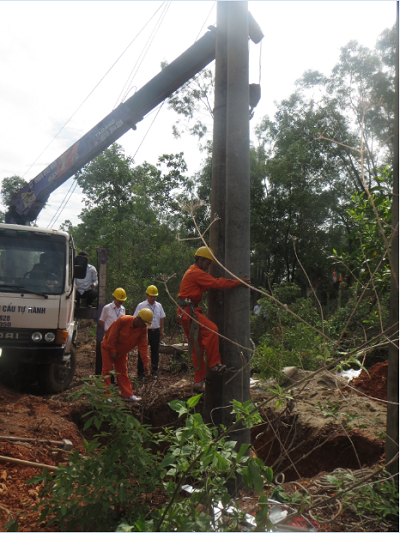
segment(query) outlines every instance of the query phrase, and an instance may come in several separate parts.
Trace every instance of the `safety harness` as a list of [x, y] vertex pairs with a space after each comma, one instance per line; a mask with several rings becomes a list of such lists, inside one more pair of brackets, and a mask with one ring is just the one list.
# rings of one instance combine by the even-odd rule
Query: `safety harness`
[[[189, 340], [188, 355], [192, 354], [193, 344], [194, 344], [197, 359], [199, 367], [193, 367], [197, 372], [200, 368], [202, 359], [203, 359], [203, 353], [200, 353], [198, 342], [198, 337], [200, 329], [200, 326], [197, 320], [198, 316], [194, 308], [197, 304], [187, 297], [186, 299], [178, 299], [178, 305], [180, 306], [181, 312], [178, 317], [181, 321], [184, 313], [183, 311], [184, 309], [189, 316]], [[191, 320], [192, 317], [196, 320]]]

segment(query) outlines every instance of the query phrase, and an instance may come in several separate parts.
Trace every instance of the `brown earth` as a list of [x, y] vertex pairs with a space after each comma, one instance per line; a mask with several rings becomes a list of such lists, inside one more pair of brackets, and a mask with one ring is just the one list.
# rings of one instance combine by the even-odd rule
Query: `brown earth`
[[388, 366], [388, 362], [376, 363], [368, 372], [362, 370], [359, 376], [351, 381], [349, 385], [374, 398], [383, 400], [387, 400], [387, 386]]
[[[369, 393], [378, 398], [377, 391], [382, 382], [383, 367], [380, 363], [370, 369], [368, 381], [362, 375], [347, 386], [344, 380], [327, 372], [312, 379], [309, 372], [297, 370], [287, 382], [292, 399], [287, 399], [281, 407], [275, 408], [276, 399], [271, 401], [271, 395], [262, 383], [256, 383], [252, 391], [252, 398], [259, 406], [264, 423], [252, 429], [252, 443], [254, 452], [273, 468], [275, 482], [282, 485], [287, 494], [315, 487], [311, 494], [332, 494], [323, 482], [327, 474], [338, 469], [346, 469], [358, 476], [363, 472], [369, 472], [383, 462], [384, 446], [383, 434], [386, 426], [386, 405], [384, 401], [371, 399]], [[95, 373], [95, 339], [92, 321], [81, 321], [77, 347], [77, 371], [69, 390], [54, 396], [38, 396], [14, 389], [0, 383], [0, 456], [53, 466], [66, 464], [70, 453], [53, 443], [68, 439], [76, 450], [84, 452], [81, 414], [85, 411], [81, 401], [72, 402], [68, 397], [72, 391], [82, 386], [82, 379]], [[132, 413], [141, 421], [156, 427], [171, 423], [176, 417], [167, 404], [174, 399], [186, 399], [193, 395], [192, 379], [170, 355], [160, 354], [159, 378], [148, 378], [136, 388], [142, 399], [140, 403], [131, 407]], [[38, 524], [38, 514], [32, 511], [32, 507], [38, 500], [38, 486], [25, 482], [42, 471], [42, 467], [36, 468], [14, 464], [0, 458], [0, 528], [2, 532], [7, 521], [18, 516], [20, 531], [57, 531], [57, 527], [46, 528]], [[332, 522], [328, 521], [335, 513], [335, 506], [319, 511], [320, 531], [341, 531], [358, 530], [358, 518], [349, 511], [343, 512]], [[380, 524], [372, 517], [363, 526], [364, 531], [398, 531], [396, 524]], [[239, 500], [240, 507], [252, 514], [256, 511], [257, 497], [247, 496]], [[131, 352], [128, 367], [129, 374], [134, 384], [136, 376], [137, 352]], [[11, 442], [6, 436], [44, 440], [48, 442]], [[177, 342], [177, 336], [165, 339], [167, 343]]]

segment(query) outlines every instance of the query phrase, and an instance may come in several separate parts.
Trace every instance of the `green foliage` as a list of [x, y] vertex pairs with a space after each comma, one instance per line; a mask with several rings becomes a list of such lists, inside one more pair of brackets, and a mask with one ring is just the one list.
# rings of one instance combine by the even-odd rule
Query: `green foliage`
[[[168, 98], [168, 107], [173, 110], [179, 115], [184, 117], [184, 121], [178, 120], [173, 127], [173, 134], [176, 138], [180, 138], [185, 132], [198, 138], [199, 142], [206, 140], [209, 133], [212, 129], [214, 90], [214, 83], [212, 70], [204, 69], [194, 76]], [[209, 120], [204, 122], [204, 115], [208, 116]], [[187, 126], [189, 118], [191, 127]], [[202, 118], [198, 118], [199, 114]]]
[[271, 499], [274, 499], [283, 503], [303, 506], [306, 504], [311, 504], [311, 498], [307, 495], [302, 494], [301, 492], [297, 492], [290, 494], [286, 494], [282, 486], [278, 485], [273, 488], [271, 492]]
[[3, 178], [1, 186], [0, 193], [1, 200], [4, 206], [7, 207], [10, 205], [12, 198], [18, 191], [28, 183], [25, 179], [15, 175], [4, 179]]
[[[143, 500], [142, 495], [153, 491], [164, 474], [163, 468], [156, 468], [157, 457], [151, 452], [151, 446], [158, 441], [150, 432], [133, 417], [115, 391], [110, 390], [110, 403], [104, 393], [103, 380], [99, 378], [86, 385], [83, 390], [73, 395], [74, 399], [83, 394], [89, 398], [93, 409], [85, 415], [88, 419], [83, 430], [93, 427], [99, 432], [91, 442], [84, 440], [85, 454], [82, 458], [76, 450], [72, 456], [68, 465], [59, 467], [55, 473], [51, 474], [45, 470], [27, 483], [44, 483], [39, 494], [41, 500], [38, 506], [41, 510], [40, 521], [46, 521], [47, 527], [57, 521], [62, 530], [86, 530], [95, 531], [114, 530], [123, 516], [134, 522], [149, 511], [149, 507]], [[132, 505], [132, 501], [136, 501], [137, 505]]]
[[[251, 154], [252, 205], [251, 231], [252, 267], [251, 278], [256, 285], [265, 287], [284, 280], [296, 282], [303, 287], [309, 285], [299, 264], [299, 259], [322, 300], [330, 296], [332, 266], [328, 258], [333, 248], [350, 254], [354, 252], [354, 241], [345, 237], [357, 230], [358, 223], [350, 217], [348, 210], [351, 197], [365, 192], [359, 153], [352, 149], [360, 146], [360, 124], [364, 118], [364, 168], [366, 185], [370, 189], [380, 185], [379, 168], [383, 168], [393, 160], [395, 44], [394, 29], [383, 33], [373, 52], [353, 41], [342, 48], [339, 61], [328, 77], [314, 71], [307, 71], [297, 83], [297, 91], [279, 104], [274, 118], [265, 117], [256, 129], [260, 145]], [[292, 236], [296, 238], [297, 258], [294, 252]]]
[[[348, 211], [349, 216], [354, 228], [348, 235], [350, 245], [349, 250], [341, 253], [335, 250], [333, 258], [346, 266], [350, 273], [349, 279], [357, 284], [358, 288], [363, 288], [370, 280], [373, 273], [378, 269], [376, 273], [372, 278], [372, 287], [380, 294], [387, 292], [390, 285], [390, 267], [387, 255], [385, 258], [386, 248], [385, 243], [381, 233], [373, 206], [366, 193], [362, 192], [352, 196]], [[388, 243], [393, 230], [391, 226], [392, 218], [392, 201], [391, 192], [393, 179], [391, 170], [387, 166], [375, 178], [378, 184], [369, 190]]]
[[160, 279], [162, 275], [170, 276], [176, 274], [169, 287], [174, 297], [184, 272], [192, 262], [195, 244], [177, 241], [176, 236], [188, 216], [181, 213], [178, 200], [182, 195], [182, 189], [190, 191], [192, 184], [185, 175], [186, 165], [182, 154], [160, 156], [156, 166], [145, 163], [139, 166], [134, 166], [132, 158], [125, 156], [121, 147], [115, 143], [77, 173], [77, 180], [85, 195], [85, 207], [80, 216], [82, 222], [75, 227], [66, 222], [63, 227], [73, 235], [76, 245], [90, 253], [90, 263], [97, 265], [95, 249], [100, 247], [108, 249], [107, 280], [107, 297], [111, 302], [114, 289], [122, 285], [129, 297], [126, 303], [127, 313], [133, 313], [138, 303], [144, 300], [146, 286], [156, 284], [159, 290], [159, 299], [168, 315], [175, 319], [176, 309], [168, 297]]
[[[53, 475], [45, 470], [27, 483], [42, 483], [38, 507], [41, 511], [40, 521], [47, 526], [58, 523], [61, 530], [106, 531], [207, 531], [217, 528], [223, 530], [237, 530], [244, 516], [231, 499], [226, 486], [228, 480], [240, 476], [248, 487], [253, 489], [263, 498], [263, 486], [272, 482], [273, 471], [257, 458], [248, 458], [248, 444], [243, 444], [237, 451], [235, 441], [229, 440], [215, 427], [204, 424], [201, 414], [194, 412], [202, 395], [198, 395], [186, 401], [173, 401], [168, 405], [184, 419], [184, 424], [177, 429], [164, 428], [163, 434], [153, 434], [132, 415], [118, 395], [112, 388], [106, 396], [102, 378], [86, 380], [82, 390], [70, 396], [75, 399], [84, 397], [92, 408], [84, 415], [87, 419], [84, 430], [93, 429], [97, 432], [91, 442], [84, 441], [86, 455], [82, 456], [75, 450], [67, 466], [59, 467]], [[239, 422], [249, 427], [261, 420], [252, 402], [242, 404], [236, 401], [233, 408]], [[156, 490], [163, 492], [166, 502], [161, 508], [151, 509], [146, 496]], [[227, 518], [224, 514], [216, 516], [213, 509], [218, 505], [229, 506], [234, 510]], [[184, 484], [191, 484], [192, 490], [185, 499], [177, 498]], [[152, 451], [154, 447], [165, 450], [164, 454]], [[10, 523], [9, 528], [18, 527], [16, 522]]]
[[[252, 368], [264, 378], [279, 376], [279, 371], [286, 366], [299, 366], [306, 370], [313, 370], [319, 367], [321, 355], [329, 354], [329, 344], [323, 341], [320, 335], [312, 329], [287, 312], [286, 307], [305, 320], [309, 324], [321, 331], [321, 319], [313, 302], [310, 298], [300, 298], [300, 288], [294, 284], [288, 283], [273, 286], [273, 296], [285, 306], [283, 307], [268, 298], [260, 298], [261, 311], [251, 319], [252, 338], [259, 342], [256, 355], [253, 359]], [[324, 362], [326, 356], [321, 358]]]
[[[341, 502], [344, 511], [349, 510], [356, 514], [359, 518], [364, 520], [370, 518], [381, 523], [388, 520], [395, 522], [398, 521], [399, 513], [399, 490], [398, 481], [395, 481], [384, 471], [378, 474], [371, 480], [360, 486], [359, 479], [350, 473], [343, 471], [336, 471], [326, 476], [326, 482], [330, 484], [337, 500]], [[275, 499], [283, 503], [300, 506], [300, 509], [312, 505], [313, 501], [309, 495], [304, 493], [298, 492], [291, 494], [286, 494], [282, 486], [274, 486], [271, 492], [271, 499]], [[349, 490], [353, 485], [358, 485], [353, 489]]]
[[341, 332], [352, 314], [353, 318], [348, 328], [347, 338], [349, 338], [354, 347], [354, 341], [361, 343], [364, 337], [363, 332], [368, 331], [371, 337], [380, 331], [382, 319], [383, 325], [388, 323], [389, 303], [389, 295], [385, 294], [381, 299], [378, 307], [378, 301], [375, 295], [369, 291], [366, 296], [360, 303], [354, 313], [355, 302], [360, 291], [356, 286], [352, 292], [352, 298], [342, 307], [335, 312], [327, 321], [327, 330], [330, 334], [333, 337]]
[[236, 415], [235, 423], [240, 421], [238, 420], [243, 420], [244, 425], [248, 428], [250, 428], [257, 424], [262, 423], [262, 419], [256, 408], [251, 400], [246, 401], [243, 403], [233, 400], [232, 403], [233, 406], [232, 413]]
[[351, 473], [341, 473], [341, 475], [328, 475], [326, 479], [336, 487], [336, 495], [342, 502], [345, 509], [347, 508], [354, 512], [358, 517], [364, 517], [369, 515], [377, 519], [379, 523], [386, 519], [398, 521], [399, 513], [399, 488], [398, 481], [394, 481], [387, 473], [383, 471], [374, 479], [365, 484], [355, 488], [347, 492], [344, 492], [348, 487], [359, 482]]

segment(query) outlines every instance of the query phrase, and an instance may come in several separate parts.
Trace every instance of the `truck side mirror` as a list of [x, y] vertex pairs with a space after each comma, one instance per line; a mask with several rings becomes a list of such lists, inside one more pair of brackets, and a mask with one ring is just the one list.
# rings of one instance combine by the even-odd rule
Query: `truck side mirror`
[[87, 267], [88, 263], [88, 259], [87, 257], [79, 255], [75, 257], [74, 268], [74, 278], [77, 279], [84, 279], [86, 276]]

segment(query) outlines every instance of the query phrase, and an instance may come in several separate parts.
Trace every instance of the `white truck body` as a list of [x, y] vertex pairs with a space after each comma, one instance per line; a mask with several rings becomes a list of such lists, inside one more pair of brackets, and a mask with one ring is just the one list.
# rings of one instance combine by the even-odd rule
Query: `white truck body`
[[30, 373], [36, 369], [38, 382], [46, 392], [59, 392], [67, 387], [72, 379], [75, 368], [75, 355], [73, 351], [77, 327], [74, 318], [74, 272], [75, 250], [72, 238], [68, 233], [47, 229], [9, 224], [0, 224], [0, 368], [5, 367], [14, 371], [28, 367]]

